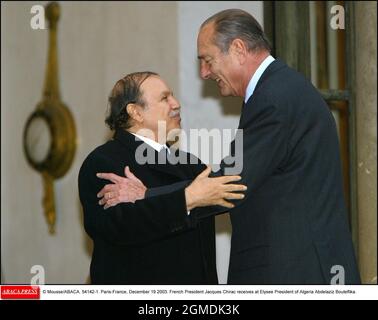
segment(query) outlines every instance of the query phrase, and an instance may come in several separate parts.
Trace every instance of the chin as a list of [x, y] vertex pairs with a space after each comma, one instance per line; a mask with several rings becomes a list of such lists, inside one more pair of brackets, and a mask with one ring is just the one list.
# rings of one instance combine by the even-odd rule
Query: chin
[[236, 93], [230, 90], [221, 90], [220, 93], [221, 96], [225, 97], [234, 96], [234, 97], [239, 96]]
[[177, 118], [175, 121], [174, 129], [181, 129], [181, 118]]
[[224, 97], [232, 96], [233, 95], [229, 92], [222, 92], [221, 90], [220, 95]]
[[167, 133], [166, 138], [167, 136], [167, 141], [174, 141], [178, 139], [181, 133], [181, 128], [180, 126], [176, 126], [171, 128], [170, 129]]
[[233, 93], [229, 90], [227, 89], [229, 88], [220, 88], [220, 95], [224, 97], [231, 96], [232, 94]]
[[181, 126], [179, 122], [178, 124], [170, 126], [168, 130], [168, 133], [171, 131], [181, 130]]

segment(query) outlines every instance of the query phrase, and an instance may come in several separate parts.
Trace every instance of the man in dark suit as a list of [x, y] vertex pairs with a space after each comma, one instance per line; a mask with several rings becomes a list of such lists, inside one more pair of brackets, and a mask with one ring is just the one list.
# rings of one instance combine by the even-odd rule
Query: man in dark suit
[[[360, 279], [348, 224], [344, 200], [338, 138], [334, 119], [327, 105], [318, 92], [307, 79], [278, 59], [274, 59], [270, 54], [270, 45], [258, 22], [248, 13], [238, 9], [230, 9], [218, 13], [206, 20], [200, 28], [197, 44], [201, 78], [216, 80], [222, 96], [239, 96], [244, 98], [239, 127], [243, 132], [243, 148], [239, 151], [232, 143], [230, 152], [234, 155], [243, 151], [242, 183], [248, 186], [245, 199], [237, 202], [236, 207], [230, 211], [232, 226], [231, 252], [228, 279], [228, 284], [359, 284]], [[219, 212], [204, 208], [196, 215], [199, 219]], [[225, 173], [227, 166], [223, 163], [221, 172]], [[171, 185], [169, 191], [175, 190], [175, 185]], [[154, 189], [154, 195], [162, 193]]]
[[230, 212], [233, 229], [228, 283], [269, 284], [307, 284], [360, 283], [359, 275], [348, 225], [344, 200], [338, 139], [334, 118], [321, 96], [308, 80], [281, 61], [271, 56], [269, 43], [257, 21], [249, 14], [241, 10], [232, 9], [217, 13], [202, 24], [198, 37], [198, 56], [200, 60], [202, 78], [216, 80], [222, 96], [239, 96], [245, 98], [239, 125], [243, 132], [243, 181], [248, 187], [246, 198]]
[[[236, 181], [238, 177], [207, 178], [211, 170], [200, 164], [193, 164], [193, 156], [188, 154], [180, 155], [188, 158], [188, 164], [173, 165], [166, 159], [180, 152], [169, 149], [165, 143], [167, 132], [180, 128], [180, 106], [165, 83], [157, 74], [149, 72], [139, 72], [127, 76], [116, 83], [109, 98], [110, 113], [106, 121], [110, 128], [116, 131], [113, 139], [98, 147], [90, 153], [83, 163], [79, 175], [79, 193], [84, 212], [84, 227], [94, 243], [90, 272], [92, 284], [217, 284], [215, 251], [214, 217], [208, 217], [194, 224], [191, 214], [195, 213], [196, 201], [212, 204], [228, 204], [227, 199], [240, 199], [243, 195], [231, 192], [246, 189], [239, 185], [233, 185], [228, 182]], [[184, 180], [195, 180], [191, 185], [171, 193], [142, 200], [135, 199], [131, 202], [103, 208], [97, 194], [104, 187], [105, 181], [95, 176], [97, 172], [113, 172], [119, 176], [116, 181], [121, 181], [126, 166], [125, 174], [131, 176], [130, 169], [140, 177], [148, 188], [158, 187]], [[158, 132], [158, 121], [165, 122], [166, 131]], [[146, 163], [141, 163], [145, 154], [152, 155]], [[189, 191], [191, 198], [186, 195]]]

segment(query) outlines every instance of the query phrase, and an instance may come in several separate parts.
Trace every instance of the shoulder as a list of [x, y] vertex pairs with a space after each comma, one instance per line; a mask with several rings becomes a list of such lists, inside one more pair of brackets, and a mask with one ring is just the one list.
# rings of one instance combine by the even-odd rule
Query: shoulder
[[256, 92], [255, 92], [253, 101], [248, 101], [248, 103], [253, 103], [256, 109], [256, 105], [263, 107], [268, 105], [272, 105], [285, 112], [294, 113], [298, 112], [305, 115], [311, 110], [315, 112], [318, 112], [324, 109], [325, 103], [320, 93], [313, 85], [310, 80], [306, 78], [303, 74], [286, 65], [285, 65], [271, 73], [261, 84]]
[[279, 103], [285, 101], [285, 97], [288, 99], [295, 99], [299, 100], [304, 97], [309, 96], [320, 96], [319, 92], [313, 85], [310, 78], [309, 79], [303, 74], [281, 62], [280, 67], [276, 71], [272, 72], [267, 76], [265, 81], [261, 84], [260, 92], [262, 96], [267, 96], [264, 98], [269, 98], [274, 101]]
[[112, 153], [115, 148], [115, 142], [114, 140], [110, 140], [105, 143], [99, 146], [98, 146], [89, 153], [85, 158], [81, 166], [79, 175], [80, 174], [84, 173], [87, 171], [95, 171], [100, 169], [102, 168], [104, 163], [110, 161]]

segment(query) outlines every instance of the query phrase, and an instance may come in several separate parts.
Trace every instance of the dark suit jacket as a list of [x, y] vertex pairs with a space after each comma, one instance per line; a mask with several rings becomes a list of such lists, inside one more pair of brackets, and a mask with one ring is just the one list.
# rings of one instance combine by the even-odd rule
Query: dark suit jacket
[[[232, 226], [231, 251], [228, 280], [228, 284], [330, 284], [332, 277], [337, 284], [343, 276], [346, 284], [359, 284], [360, 279], [348, 224], [344, 199], [338, 138], [334, 118], [322, 97], [309, 81], [277, 58], [265, 71], [258, 82], [253, 94], [243, 107], [238, 129], [243, 129], [243, 158], [242, 183], [248, 186], [246, 197], [241, 201], [236, 202], [236, 207], [230, 211]], [[228, 211], [221, 207], [197, 209], [196, 218], [199, 219]], [[162, 189], [165, 192], [176, 190], [178, 185]], [[151, 194], [161, 194], [158, 188], [152, 189]], [[235, 153], [235, 143], [231, 143], [231, 153]], [[223, 172], [226, 166], [223, 162]]]
[[243, 132], [243, 161], [242, 182], [248, 186], [246, 197], [231, 212], [232, 229], [233, 227], [228, 283], [235, 284], [330, 284], [332, 277], [340, 278], [344, 269], [345, 283], [354, 284], [360, 281], [349, 229], [344, 201], [339, 145], [335, 121], [327, 105], [321, 96], [308, 80], [279, 60], [275, 60], [265, 71], [259, 81], [253, 94], [243, 107], [239, 127]]
[[79, 192], [84, 214], [84, 226], [87, 233], [93, 240], [94, 246], [90, 270], [92, 284], [217, 284], [215, 257], [215, 242], [214, 217], [209, 217], [194, 226], [187, 214], [184, 189], [182, 188], [170, 194], [154, 197], [133, 203], [123, 203], [105, 210], [98, 204], [97, 194], [108, 181], [97, 178], [96, 172], [111, 172], [124, 177], [124, 169], [127, 164], [133, 173], [142, 180], [148, 188], [161, 186], [183, 180], [192, 179], [204, 169], [204, 165], [199, 164], [195, 165], [185, 164], [172, 165], [168, 163], [166, 165], [152, 164], [139, 165], [135, 158], [137, 148], [142, 145], [156, 157], [157, 152], [141, 141], [135, 141], [135, 137], [126, 131], [121, 130], [116, 132], [114, 139], [97, 148], [88, 155], [80, 169], [79, 178]]

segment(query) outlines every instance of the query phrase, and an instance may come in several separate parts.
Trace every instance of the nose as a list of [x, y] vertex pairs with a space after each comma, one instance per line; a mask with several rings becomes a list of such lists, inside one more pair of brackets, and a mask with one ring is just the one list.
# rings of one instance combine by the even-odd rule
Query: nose
[[201, 78], [205, 80], [208, 79], [209, 79], [210, 75], [211, 74], [210, 69], [206, 62], [202, 61], [200, 63], [200, 74]]
[[173, 110], [178, 109], [180, 109], [180, 104], [178, 100], [176, 98], [172, 96], [172, 102], [171, 107]]

